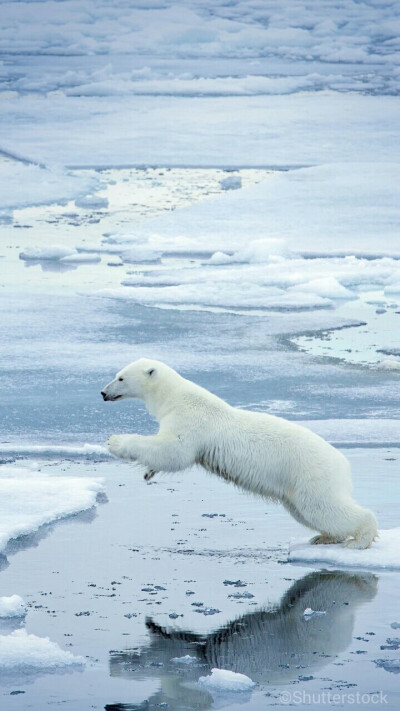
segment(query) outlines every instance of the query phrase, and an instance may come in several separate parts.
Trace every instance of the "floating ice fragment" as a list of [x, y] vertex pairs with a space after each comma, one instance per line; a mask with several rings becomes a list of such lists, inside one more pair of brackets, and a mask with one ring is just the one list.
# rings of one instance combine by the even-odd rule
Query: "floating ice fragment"
[[93, 194], [80, 197], [75, 200], [75, 205], [82, 208], [95, 209], [107, 208], [109, 203], [107, 197], [101, 197], [97, 195], [91, 195]]
[[0, 466], [0, 552], [4, 549], [10, 539], [34, 533], [43, 525], [91, 508], [95, 505], [97, 498], [103, 491], [101, 480], [87, 477], [57, 476], [47, 476], [41, 473], [25, 468], [9, 466]]
[[209, 616], [220, 613], [221, 612], [219, 609], [215, 608], [206, 608], [202, 609], [196, 609], [195, 612], [202, 614], [206, 616]]
[[398, 622], [392, 622], [390, 626], [391, 626], [392, 629], [400, 629], [400, 623]]
[[123, 251], [121, 255], [121, 259], [126, 263], [139, 263], [143, 264], [148, 263], [160, 263], [162, 254], [163, 253], [150, 247], [144, 246], [138, 246], [136, 247], [132, 247], [131, 249]]
[[239, 579], [235, 581], [231, 581], [227, 579], [223, 581], [223, 584], [226, 586], [231, 585], [235, 587], [244, 587], [248, 584]]
[[387, 659], [378, 659], [373, 661], [377, 666], [382, 668], [386, 671], [398, 674], [400, 671], [400, 659], [395, 659], [391, 660]]
[[321, 616], [326, 614], [326, 611], [315, 611], [311, 609], [313, 608], [306, 608], [303, 613], [303, 614], [306, 619], [310, 618], [314, 616]]
[[65, 256], [59, 260], [63, 263], [81, 264], [100, 263], [101, 259], [100, 255], [95, 253], [76, 253]]
[[394, 356], [388, 356], [380, 361], [375, 367], [381, 370], [392, 371], [400, 371], [400, 360]]
[[400, 282], [398, 282], [386, 286], [384, 290], [384, 292], [385, 296], [396, 295], [396, 296], [400, 295]]
[[0, 635], [0, 669], [5, 670], [17, 669], [28, 670], [50, 670], [59, 667], [64, 667], [74, 665], [84, 665], [85, 661], [83, 657], [79, 656], [74, 656], [71, 652], [62, 650], [56, 643], [51, 642], [49, 638], [42, 638], [32, 634], [28, 634], [25, 629], [15, 631], [8, 635]]
[[224, 190], [231, 190], [240, 189], [242, 186], [242, 180], [240, 176], [229, 176], [220, 180], [220, 187]]
[[357, 294], [345, 287], [334, 277], [326, 277], [322, 278], [313, 279], [305, 283], [299, 284], [288, 289], [289, 293], [310, 293], [325, 298], [337, 300], [354, 300], [359, 298]]
[[26, 261], [31, 260], [40, 260], [59, 261], [65, 257], [77, 254], [76, 250], [65, 247], [61, 245], [51, 245], [47, 247], [33, 247], [27, 248], [19, 254], [19, 258]]
[[240, 599], [249, 599], [254, 598], [254, 595], [249, 592], [244, 592], [242, 593], [238, 592], [233, 594], [228, 595], [229, 598]]
[[380, 645], [380, 649], [383, 650], [387, 649], [392, 650], [398, 650], [400, 647], [400, 638], [387, 638], [386, 643], [387, 641], [386, 645]]
[[197, 657], [194, 657], [188, 654], [184, 656], [172, 658], [171, 661], [174, 663], [191, 664], [197, 661]]
[[7, 597], [0, 597], [0, 618], [11, 618], [15, 617], [20, 618], [25, 617], [27, 611], [27, 607], [25, 603], [22, 598], [18, 595], [14, 594], [14, 595]]
[[287, 252], [284, 240], [279, 238], [267, 238], [252, 241], [248, 244], [230, 255], [223, 252], [215, 252], [208, 261], [209, 264], [220, 265], [233, 263], [242, 264], [250, 264], [267, 263], [271, 257]]
[[221, 692], [239, 692], [248, 691], [257, 685], [248, 676], [228, 670], [213, 668], [211, 671], [211, 675], [200, 677], [198, 681], [198, 684], [212, 691]]

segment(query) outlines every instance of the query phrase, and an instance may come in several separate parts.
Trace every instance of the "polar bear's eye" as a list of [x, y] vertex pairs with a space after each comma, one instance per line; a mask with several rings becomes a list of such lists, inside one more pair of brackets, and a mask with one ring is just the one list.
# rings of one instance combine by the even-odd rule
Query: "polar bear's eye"
[[121, 376], [118, 380], [121, 382], [124, 380]]

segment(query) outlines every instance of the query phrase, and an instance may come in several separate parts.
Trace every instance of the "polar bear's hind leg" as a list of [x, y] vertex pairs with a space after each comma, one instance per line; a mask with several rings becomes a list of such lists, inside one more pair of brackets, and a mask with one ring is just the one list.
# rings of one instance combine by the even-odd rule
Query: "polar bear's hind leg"
[[313, 510], [307, 512], [308, 527], [320, 530], [320, 534], [311, 539], [310, 543], [317, 544], [330, 544], [342, 542], [346, 547], [360, 549], [368, 548], [372, 543], [378, 534], [376, 518], [372, 512], [360, 506], [350, 498], [332, 503], [322, 502]]

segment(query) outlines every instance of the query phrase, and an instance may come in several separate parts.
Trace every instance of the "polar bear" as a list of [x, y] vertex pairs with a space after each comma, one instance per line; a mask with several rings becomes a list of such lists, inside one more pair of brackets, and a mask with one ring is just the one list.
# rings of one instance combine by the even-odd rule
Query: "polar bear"
[[320, 532], [310, 541], [315, 544], [326, 544], [342, 542], [348, 547], [362, 549], [369, 547], [377, 535], [377, 522], [373, 513], [357, 504], [352, 497], [352, 481], [349, 462], [340, 452], [307, 428], [275, 416], [235, 408], [200, 386], [182, 377], [170, 367], [156, 360], [139, 359], [121, 370], [102, 392], [103, 399], [109, 401], [127, 398], [137, 398], [143, 400], [148, 410], [159, 422], [159, 432], [153, 436], [129, 435], [112, 435], [108, 442], [109, 451], [117, 457], [137, 462], [147, 467], [146, 480], [159, 471], [171, 472], [185, 469], [196, 464], [250, 492], [281, 502], [296, 520], [309, 528]]

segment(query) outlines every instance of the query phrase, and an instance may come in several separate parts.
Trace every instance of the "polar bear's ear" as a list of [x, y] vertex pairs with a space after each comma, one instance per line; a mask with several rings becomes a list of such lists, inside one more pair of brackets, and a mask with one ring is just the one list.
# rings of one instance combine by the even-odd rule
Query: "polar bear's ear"
[[156, 370], [153, 366], [146, 371], [146, 375], [150, 378], [154, 377], [155, 376], [157, 371]]

